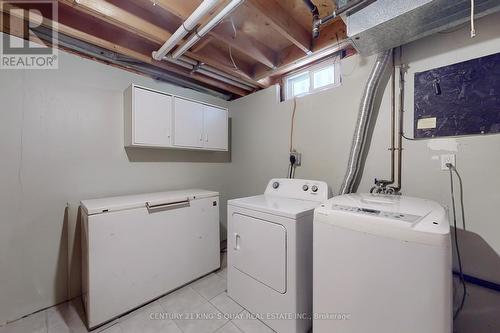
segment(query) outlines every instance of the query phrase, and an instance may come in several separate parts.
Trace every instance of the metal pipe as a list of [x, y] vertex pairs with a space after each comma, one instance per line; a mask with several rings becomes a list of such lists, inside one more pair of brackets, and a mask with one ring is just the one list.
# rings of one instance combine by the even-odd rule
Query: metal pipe
[[388, 188], [387, 185], [392, 185], [395, 181], [395, 159], [396, 149], [395, 145], [396, 139], [396, 110], [395, 101], [396, 97], [395, 84], [396, 69], [395, 64], [395, 59], [394, 48], [391, 53], [391, 65], [392, 69], [391, 78], [391, 108], [390, 121], [391, 125], [390, 136], [390, 140], [391, 142], [389, 150], [391, 155], [390, 164], [390, 173], [391, 175], [389, 180], [381, 179], [375, 179], [375, 184], [372, 188], [370, 192], [382, 193], [386, 193], [388, 191], [395, 192], [393, 187]]
[[211, 77], [234, 86], [244, 89], [244, 90], [253, 92], [255, 89], [248, 86], [235, 81], [234, 79], [225, 77], [212, 72], [212, 71], [207, 70], [207, 68], [202, 67], [197, 70], [196, 71], [207, 76]]
[[313, 38], [317, 38], [319, 36], [320, 22], [321, 20], [319, 16], [319, 11], [315, 4], [310, 0], [303, 0], [304, 3], [308, 8], [312, 15], [312, 34]]
[[241, 83], [252, 88], [257, 90], [258, 86], [252, 83], [246, 81], [235, 76], [231, 76], [229, 77], [228, 74], [222, 71], [210, 66], [203, 64], [203, 68], [215, 74], [219, 74], [218, 75], [227, 77], [235, 81]]
[[[233, 76], [223, 71], [217, 69], [204, 63], [201, 63], [202, 66], [207, 70], [212, 72], [221, 76], [223, 76], [240, 83], [246, 85], [255, 89], [259, 88], [258, 87], [257, 85], [245, 80], [235, 76]], [[194, 66], [194, 65], [198, 65], [200, 62], [185, 56], [181, 56], [178, 60], [180, 60], [190, 64]]]
[[[206, 64], [190, 58], [186, 56], [181, 56], [178, 60], [189, 64], [195, 66], [199, 66], [213, 73], [218, 75], [229, 79], [240, 83], [248, 87], [254, 88], [252, 89], [254, 90], [258, 88], [258, 86], [257, 85], [253, 83], [240, 78], [229, 74], [216, 68]], [[176, 60], [174, 58], [168, 57], [172, 60]]]
[[[249, 86], [241, 83], [231, 76], [224, 73], [225, 75], [218, 74], [211, 71], [212, 69], [211, 67], [201, 63], [197, 62], [194, 64], [182, 59], [174, 59], [168, 56], [163, 58], [165, 60], [190, 70], [194, 72], [197, 72], [209, 77], [211, 77], [220, 81], [227, 83], [236, 87], [238, 87], [247, 91], [253, 91], [256, 89]], [[192, 60], [188, 58], [190, 62]]]
[[[376, 0], [358, 0], [356, 1], [352, 1], [347, 5], [339, 9], [338, 8], [332, 13], [322, 18], [319, 18], [319, 12], [317, 16], [313, 15], [313, 19], [312, 30], [313, 38], [318, 38], [320, 33], [320, 29], [322, 25], [326, 24], [333, 19], [334, 19], [345, 12], [350, 11], [369, 4]], [[305, 3], [310, 2], [310, 0], [304, 0]]]
[[[349, 1], [348, 4], [342, 7], [336, 9], [333, 13], [333, 18], [338, 16], [348, 11], [353, 11], [358, 8], [363, 7], [377, 0], [355, 0], [353, 1]], [[349, 16], [352, 13], [348, 13]]]
[[219, 0], [204, 0], [186, 20], [182, 24], [161, 47], [158, 51], [153, 51], [152, 56], [155, 60], [160, 60], [172, 50], [186, 35], [194, 29], [196, 25], [200, 20], [203, 17], [214, 8], [218, 4]]
[[233, 0], [225, 6], [221, 11], [199, 30], [196, 30], [186, 42], [173, 52], [172, 56], [174, 59], [178, 59], [181, 56], [187, 51], [195, 44], [205, 35], [224, 19], [228, 15], [245, 0]]
[[402, 61], [402, 45], [399, 48], [399, 117], [398, 148], [397, 161], [398, 159], [397, 174], [397, 185], [396, 189], [399, 191], [402, 187], [402, 152], [403, 150], [402, 143], [404, 128], [403, 130], [404, 122], [404, 107], [405, 85], [405, 74], [407, 67]]
[[391, 148], [390, 146], [391, 154], [391, 176], [389, 184], [393, 184], [395, 180], [395, 152], [396, 130], [396, 110], [395, 101], [396, 97], [395, 84], [395, 77], [396, 73], [394, 48], [391, 53], [392, 64], [391, 85]]
[[390, 58], [391, 50], [387, 50], [378, 55], [370, 74], [366, 84], [359, 108], [359, 112], [354, 134], [347, 168], [343, 183], [340, 190], [340, 194], [352, 193], [360, 170], [361, 162], [366, 146], [366, 138], [371, 118], [373, 111], [375, 98], [377, 94], [379, 85]]
[[314, 15], [318, 15], [319, 17], [319, 11], [315, 4], [311, 1], [313, 0], [303, 0], [304, 4], [308, 7], [309, 11]]

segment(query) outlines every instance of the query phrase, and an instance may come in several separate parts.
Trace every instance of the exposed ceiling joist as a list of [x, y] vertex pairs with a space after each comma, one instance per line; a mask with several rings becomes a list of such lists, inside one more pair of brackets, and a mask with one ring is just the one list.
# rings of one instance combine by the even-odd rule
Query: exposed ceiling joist
[[[315, 61], [325, 58], [334, 54], [340, 51], [345, 50], [352, 46], [351, 41], [345, 40], [337, 44], [327, 47], [321, 50], [318, 50], [308, 57], [304, 57], [291, 61], [275, 70], [270, 76], [269, 73], [261, 74], [261, 81], [269, 81], [269, 77], [275, 77], [280, 76], [294, 70], [307, 65]], [[292, 55], [288, 58], [294, 58]], [[267, 82], [268, 85], [272, 82]]]
[[228, 58], [228, 54], [224, 54], [217, 48], [211, 45], [207, 45], [203, 50], [201, 50], [197, 53], [188, 53], [189, 56], [197, 61], [205, 63], [218, 69], [226, 72], [230, 72], [235, 73], [234, 75], [238, 77], [254, 84], [261, 88], [265, 88], [266, 86], [256, 81], [245, 73], [252, 71], [251, 67], [240, 64], [237, 70], [234, 66], [224, 64], [219, 60]]
[[236, 36], [230, 36], [226, 33], [224, 33], [222, 27], [218, 26], [209, 34], [212, 36], [228, 45], [228, 46], [238, 50], [244, 53], [253, 59], [266, 66], [269, 68], [275, 68], [275, 60], [276, 56], [272, 50], [262, 43], [256, 40], [251, 37], [241, 33], [236, 32]]
[[[102, 0], [79, 0], [76, 2], [73, 0], [59, 0], [63, 3], [66, 3], [75, 9], [99, 18], [109, 23], [143, 37], [148, 36], [148, 39], [160, 45], [164, 43], [171, 35], [171, 33], [136, 16], [112, 4]], [[197, 59], [227, 73], [248, 81], [250, 83], [260, 85], [247, 74], [243, 75], [241, 73], [222, 65], [218, 64], [216, 60], [212, 59]], [[191, 51], [186, 54], [192, 56]], [[163, 4], [169, 2], [164, 0]]]
[[196, 52], [200, 51], [212, 41], [212, 37], [210, 36], [208, 36], [199, 42], [192, 48], [192, 52], [196, 53]]
[[111, 24], [118, 25], [122, 28], [134, 34], [136, 34], [156, 43], [162, 43], [171, 36], [171, 33], [153, 24], [112, 4], [102, 0], [80, 0], [76, 1], [72, 0], [60, 0], [58, 1], [76, 9], [97, 17]]
[[305, 53], [307, 54], [311, 52], [311, 34], [307, 31], [288, 13], [274, 0], [249, 0], [246, 5], [255, 10], [266, 19], [266, 20], [273, 28], [275, 30], [291, 42]]
[[345, 27], [344, 23], [339, 18], [330, 24], [322, 28], [320, 38], [314, 41], [312, 54], [306, 55], [293, 45], [282, 51], [278, 60], [278, 66], [274, 69], [270, 70], [264, 66], [256, 65], [254, 71], [254, 79], [264, 83], [263, 79], [273, 76], [279, 76], [303, 66], [307, 64], [328, 56], [350, 46], [350, 42], [347, 41]]
[[[59, 0], [59, 22], [63, 36], [61, 48], [103, 61], [98, 55], [92, 56], [92, 50], [102, 49], [104, 55], [109, 55], [109, 63], [116, 66], [141, 68], [138, 63], [150, 72], [164, 71], [163, 79], [169, 77], [193, 84], [198, 81], [199, 86], [208, 86], [235, 96], [247, 95], [254, 88], [263, 88], [279, 80], [281, 75], [309, 64], [349, 46], [346, 42], [345, 24], [340, 20], [332, 20], [330, 24], [323, 26], [319, 39], [312, 39], [311, 28], [311, 13], [301, 0], [248, 0], [188, 50], [181, 61], [154, 61], [151, 54], [155, 50], [159, 49], [178, 27], [196, 10], [203, 0]], [[218, 0], [218, 4], [197, 24], [202, 27], [232, 0]], [[323, 16], [332, 12], [334, 6], [332, 0], [313, 0]], [[27, 9], [29, 5], [15, 5]], [[41, 14], [51, 16], [41, 9]], [[208, 69], [206, 74], [200, 68]]]
[[[30, 15], [22, 14], [17, 18], [23, 19], [28, 16], [31, 21], [36, 23], [41, 22], [43, 26], [50, 28], [55, 26], [60, 34], [63, 34], [71, 37], [103, 48], [137, 60], [144, 63], [150, 64], [174, 74], [191, 79], [193, 79], [206, 84], [236, 94], [234, 95], [243, 96], [249, 94], [244, 90], [230, 85], [214, 79], [212, 79], [196, 72], [192, 73], [177, 66], [166, 63], [153, 60], [150, 55], [143, 54], [131, 49], [112, 43], [108, 41], [86, 33], [63, 24], [53, 22], [46, 18], [42, 17], [37, 14], [32, 12]], [[5, 3], [2, 9], [12, 15], [19, 12], [9, 10], [13, 7]]]
[[[223, 42], [229, 46], [239, 50], [245, 53], [250, 57], [269, 68], [275, 68], [275, 59], [276, 55], [274, 53], [269, 47], [262, 43], [253, 39], [250, 37], [239, 33], [235, 39], [234, 36], [230, 36], [219, 27], [217, 27], [209, 32], [208, 36], [204, 37], [204, 39], [212, 37]], [[180, 18], [183, 21], [187, 19], [192, 12], [192, 6], [182, 5], [172, 1], [164, 0], [157, 0], [157, 5]]]

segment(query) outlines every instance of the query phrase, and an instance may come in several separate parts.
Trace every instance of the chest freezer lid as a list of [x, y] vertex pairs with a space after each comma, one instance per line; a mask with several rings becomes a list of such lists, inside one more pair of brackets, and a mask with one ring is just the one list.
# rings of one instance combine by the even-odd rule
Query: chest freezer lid
[[131, 195], [85, 200], [81, 201], [82, 208], [87, 215], [97, 214], [114, 211], [118, 211], [136, 208], [145, 207], [147, 202], [151, 206], [161, 205], [194, 200], [198, 199], [219, 196], [218, 192], [199, 189], [190, 189], [186, 190], [182, 190]]

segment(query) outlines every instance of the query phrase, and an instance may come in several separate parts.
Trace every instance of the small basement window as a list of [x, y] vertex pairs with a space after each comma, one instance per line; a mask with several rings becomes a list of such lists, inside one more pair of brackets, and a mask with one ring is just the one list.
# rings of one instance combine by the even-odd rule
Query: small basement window
[[341, 82], [340, 69], [340, 57], [336, 56], [312, 66], [290, 74], [284, 77], [283, 82], [284, 82], [285, 100], [288, 100], [297, 97], [302, 96], [334, 87], [338, 86]]

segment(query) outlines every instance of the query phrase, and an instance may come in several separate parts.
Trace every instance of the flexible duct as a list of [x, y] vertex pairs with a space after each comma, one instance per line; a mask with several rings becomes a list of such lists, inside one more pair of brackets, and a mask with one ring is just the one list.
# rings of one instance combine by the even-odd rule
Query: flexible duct
[[340, 190], [339, 194], [346, 194], [352, 192], [360, 170], [361, 160], [366, 147], [366, 138], [374, 106], [375, 97], [376, 97], [381, 79], [386, 68], [392, 53], [390, 49], [379, 54], [371, 71], [367, 82], [364, 91], [360, 104], [358, 118], [356, 124], [347, 168], [343, 183]]

